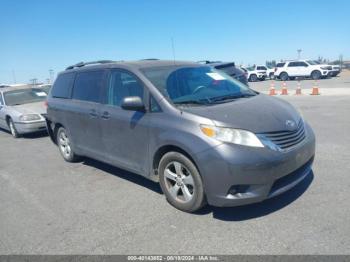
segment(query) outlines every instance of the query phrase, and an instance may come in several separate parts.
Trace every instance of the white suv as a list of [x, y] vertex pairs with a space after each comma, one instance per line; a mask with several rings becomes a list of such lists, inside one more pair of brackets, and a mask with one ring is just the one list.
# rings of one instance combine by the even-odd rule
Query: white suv
[[324, 78], [331, 75], [332, 67], [328, 65], [318, 64], [311, 60], [295, 60], [293, 61], [288, 61], [279, 63], [276, 65], [275, 74], [274, 73], [275, 78], [280, 78], [283, 82], [289, 79], [293, 79], [296, 77], [309, 77], [313, 79], [317, 79]]
[[265, 80], [267, 76], [267, 67], [265, 66], [254, 66], [246, 68], [248, 75], [247, 77], [249, 82], [255, 82], [260, 80], [261, 81]]

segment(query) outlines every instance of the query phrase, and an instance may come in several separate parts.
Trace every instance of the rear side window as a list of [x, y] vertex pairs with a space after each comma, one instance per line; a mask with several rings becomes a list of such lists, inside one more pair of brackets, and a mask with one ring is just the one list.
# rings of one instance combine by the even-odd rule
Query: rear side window
[[0, 105], [4, 105], [2, 95], [0, 92]]
[[52, 97], [59, 98], [70, 98], [72, 86], [74, 79], [74, 73], [66, 73], [58, 76], [52, 88], [51, 95]]
[[299, 62], [290, 62], [288, 65], [288, 67], [295, 67], [299, 66]]
[[74, 85], [72, 98], [78, 100], [93, 102], [97, 103], [100, 102], [100, 98], [101, 90], [103, 87], [105, 71], [90, 71], [86, 72], [78, 73], [76, 77]]
[[284, 67], [285, 63], [277, 63], [276, 67]]

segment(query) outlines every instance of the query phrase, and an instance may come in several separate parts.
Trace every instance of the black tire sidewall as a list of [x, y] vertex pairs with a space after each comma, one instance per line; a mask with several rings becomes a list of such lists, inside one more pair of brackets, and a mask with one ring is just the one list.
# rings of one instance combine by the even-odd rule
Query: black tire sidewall
[[[182, 154], [177, 152], [169, 152], [164, 155], [160, 161], [158, 169], [159, 175], [159, 182], [162, 190], [165, 195], [168, 202], [175, 207], [180, 210], [187, 212], [193, 212], [201, 208], [205, 203], [205, 197], [203, 184], [202, 179], [196, 167], [192, 161]], [[171, 161], [176, 161], [181, 163], [183, 165], [188, 169], [192, 176], [194, 181], [194, 194], [193, 198], [190, 202], [186, 203], [182, 203], [172, 198], [165, 184], [165, 180], [164, 173], [166, 167]]]
[[281, 73], [280, 78], [282, 81], [287, 81], [289, 77], [287, 73], [286, 72], [282, 72], [284, 73]]
[[[20, 134], [18, 132], [12, 119], [13, 118], [9, 118], [8, 123], [9, 128], [12, 136], [15, 138], [19, 138]], [[14, 133], [13, 135], [10, 125], [11, 127], [11, 123], [14, 131]]]
[[[57, 132], [56, 139], [59, 151], [64, 160], [68, 162], [73, 162], [77, 161], [77, 157], [73, 151], [73, 148], [71, 139], [65, 128], [61, 127], [60, 127]], [[69, 139], [70, 143], [70, 145], [71, 149], [70, 154], [68, 158], [65, 156], [61, 150], [61, 148], [59, 142], [59, 137], [62, 132], [66, 132], [65, 133]]]
[[[311, 74], [311, 77], [313, 80], [317, 80], [321, 78], [321, 72], [317, 71], [313, 71]], [[315, 77], [316, 76], [318, 77]]]
[[258, 78], [257, 75], [253, 74], [250, 76], [250, 81], [255, 82], [256, 82]]

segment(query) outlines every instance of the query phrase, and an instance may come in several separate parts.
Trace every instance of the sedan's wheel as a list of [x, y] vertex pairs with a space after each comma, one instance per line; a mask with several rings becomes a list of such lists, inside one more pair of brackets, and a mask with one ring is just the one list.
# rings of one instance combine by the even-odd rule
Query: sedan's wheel
[[321, 78], [321, 72], [319, 71], [313, 71], [311, 75], [311, 77], [313, 80], [317, 80]]
[[8, 125], [11, 133], [14, 138], [18, 138], [20, 136], [18, 132], [12, 119], [10, 118], [8, 121]]
[[186, 156], [177, 152], [169, 152], [162, 157], [159, 165], [160, 185], [169, 203], [179, 209], [188, 212], [193, 212], [201, 208], [205, 202], [202, 180], [196, 167]]
[[66, 161], [70, 162], [74, 162], [78, 160], [78, 156], [73, 153], [71, 141], [68, 135], [66, 130], [62, 127], [58, 129], [57, 136], [57, 144], [59, 148], [61, 154]]

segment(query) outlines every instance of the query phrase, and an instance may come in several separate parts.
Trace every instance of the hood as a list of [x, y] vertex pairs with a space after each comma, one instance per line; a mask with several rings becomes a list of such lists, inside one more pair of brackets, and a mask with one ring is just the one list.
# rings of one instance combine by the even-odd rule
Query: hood
[[202, 106], [186, 108], [184, 111], [210, 119], [214, 121], [215, 125], [223, 127], [228, 127], [242, 129], [251, 131], [255, 133], [259, 133], [279, 131], [287, 130], [286, 121], [291, 120], [297, 123], [300, 121], [300, 114], [286, 101], [268, 96], [263, 94], [260, 94], [256, 96], [248, 98], [242, 98], [235, 101], [226, 103], [209, 106]]
[[46, 114], [46, 108], [43, 101], [40, 102], [32, 103], [31, 103], [20, 105], [12, 106], [15, 110], [22, 114]]

